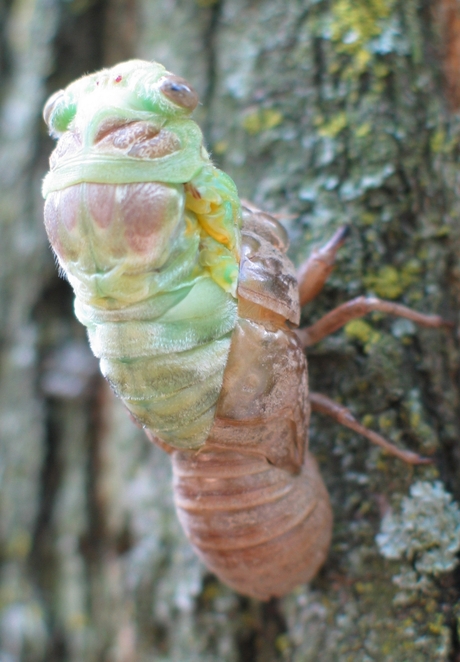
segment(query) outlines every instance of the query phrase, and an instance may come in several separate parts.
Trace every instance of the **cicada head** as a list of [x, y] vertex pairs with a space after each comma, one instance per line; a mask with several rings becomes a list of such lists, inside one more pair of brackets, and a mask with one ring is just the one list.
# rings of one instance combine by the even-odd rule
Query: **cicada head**
[[50, 97], [44, 108], [44, 118], [52, 134], [58, 136], [70, 128], [77, 128], [89, 135], [98, 131], [101, 119], [118, 117], [122, 119], [142, 118], [147, 112], [151, 121], [157, 120], [160, 125], [168, 118], [189, 116], [198, 104], [198, 95], [188, 82], [182, 78], [169, 73], [162, 65], [138, 60], [132, 60], [120, 64], [115, 67], [82, 77], [68, 86], [65, 90], [60, 90]]
[[51, 96], [44, 108], [44, 118], [52, 135], [60, 140], [50, 160], [50, 172], [44, 182], [44, 195], [83, 182], [92, 183], [125, 184], [152, 181], [174, 184], [189, 181], [209, 158], [203, 147], [201, 130], [189, 117], [198, 102], [198, 95], [187, 81], [170, 73], [160, 64], [137, 60], [132, 60], [83, 77]]
[[134, 60], [83, 77], [51, 96], [44, 108], [44, 118], [52, 135], [59, 141], [50, 159], [50, 171], [44, 180], [45, 224], [51, 243], [61, 265], [79, 296], [90, 302], [122, 301], [132, 303], [144, 295], [145, 286], [140, 281], [133, 285], [131, 276], [162, 268], [173, 253], [199, 240], [197, 229], [193, 237], [183, 237], [185, 230], [184, 212], [185, 184], [209, 162], [199, 126], [189, 117], [199, 101], [197, 94], [185, 80], [170, 73], [160, 64]]

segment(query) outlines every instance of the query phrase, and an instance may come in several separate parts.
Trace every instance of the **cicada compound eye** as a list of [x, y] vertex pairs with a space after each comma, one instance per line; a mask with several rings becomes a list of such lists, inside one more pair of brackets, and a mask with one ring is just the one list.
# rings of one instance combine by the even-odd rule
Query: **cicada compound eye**
[[167, 76], [161, 83], [159, 87], [162, 93], [171, 101], [175, 104], [189, 111], [193, 111], [197, 105], [199, 100], [198, 94], [188, 82], [184, 78], [176, 76]]
[[70, 101], [63, 90], [59, 90], [52, 95], [45, 104], [43, 111], [43, 117], [52, 135], [58, 135], [66, 131], [71, 121], [76, 113], [76, 104]]

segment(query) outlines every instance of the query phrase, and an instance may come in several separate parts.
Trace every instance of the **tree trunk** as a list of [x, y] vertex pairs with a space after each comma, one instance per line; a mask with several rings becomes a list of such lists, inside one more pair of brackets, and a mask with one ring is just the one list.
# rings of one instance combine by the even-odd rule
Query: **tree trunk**
[[[284, 598], [265, 604], [236, 595], [203, 568], [186, 541], [173, 511], [169, 459], [133, 425], [100, 376], [82, 329], [73, 317], [71, 288], [58, 278], [43, 230], [40, 185], [52, 146], [39, 115], [46, 96], [84, 73], [132, 57], [157, 60], [195, 85], [203, 103], [196, 115], [217, 165], [233, 176], [242, 196], [283, 217], [292, 237], [292, 258], [298, 262], [344, 223], [352, 229], [324, 292], [304, 312], [309, 323], [352, 296], [372, 293], [457, 322], [460, 290], [458, 174], [459, 140], [457, 71], [460, 60], [460, 11], [453, 0], [430, 3], [419, 0], [196, 0], [95, 0], [91, 2], [48, 0], [5, 0], [0, 7], [0, 226], [0, 422], [1, 478], [0, 513], [0, 660], [7, 662], [273, 662], [459, 661], [458, 576], [450, 572], [418, 573], [422, 586], [407, 593], [392, 579], [409, 576], [415, 556], [386, 561], [374, 540], [389, 507], [397, 513], [412, 484], [442, 481], [446, 490], [460, 498], [457, 330], [421, 330], [408, 323], [374, 314], [347, 326], [309, 351], [311, 387], [347, 405], [360, 420], [400, 445], [433, 457], [433, 465], [413, 468], [383, 454], [360, 437], [315, 414], [310, 441], [331, 494], [336, 521], [330, 557], [317, 579]], [[453, 536], [452, 527], [441, 511], [431, 528]]]

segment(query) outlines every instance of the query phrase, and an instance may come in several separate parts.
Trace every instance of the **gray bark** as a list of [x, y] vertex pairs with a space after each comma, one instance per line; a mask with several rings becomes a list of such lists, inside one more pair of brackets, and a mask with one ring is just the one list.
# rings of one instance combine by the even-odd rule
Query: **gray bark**
[[[355, 435], [320, 417], [312, 417], [311, 444], [329, 488], [335, 514], [334, 538], [328, 563], [313, 583], [280, 600], [264, 604], [233, 594], [202, 567], [182, 534], [172, 508], [169, 458], [151, 446], [129, 419], [100, 376], [82, 330], [73, 317], [71, 289], [57, 276], [42, 225], [40, 183], [52, 145], [39, 116], [47, 95], [86, 72], [133, 56], [157, 60], [195, 85], [204, 103], [197, 115], [216, 163], [234, 178], [243, 196], [284, 217], [293, 239], [292, 256], [297, 262], [344, 222], [353, 229], [323, 294], [305, 310], [305, 320], [315, 320], [332, 307], [359, 294], [373, 293], [458, 322], [459, 286], [458, 119], [443, 86], [442, 20], [423, 0], [288, 0], [200, 0], [109, 0], [90, 3], [29, 0], [3, 3], [0, 9], [0, 352], [0, 662], [176, 662], [247, 661], [338, 662], [458, 660], [458, 576], [449, 572], [423, 576], [425, 588], [404, 596], [392, 579], [411, 570], [410, 559], [384, 560], [374, 539], [390, 505], [396, 510], [414, 482], [442, 480], [446, 490], [460, 497], [457, 332], [423, 330], [375, 315], [334, 335], [309, 352], [311, 387], [347, 404], [357, 417], [398, 444], [434, 457], [434, 465], [412, 468], [386, 456]], [[432, 527], [449, 534], [453, 525], [440, 513]]]

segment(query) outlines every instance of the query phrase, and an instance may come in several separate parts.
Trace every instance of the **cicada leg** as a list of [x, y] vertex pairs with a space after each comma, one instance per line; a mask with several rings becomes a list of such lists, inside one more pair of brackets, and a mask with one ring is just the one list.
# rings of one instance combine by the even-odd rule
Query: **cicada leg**
[[[341, 328], [350, 321], [362, 317], [370, 312], [377, 311], [408, 319], [422, 326], [432, 328], [451, 328], [453, 324], [436, 315], [428, 315], [420, 313], [400, 304], [371, 297], [360, 296], [337, 307], [311, 325], [296, 331], [304, 349], [309, 347]], [[333, 269], [336, 254], [348, 234], [348, 226], [341, 227], [326, 245], [313, 253], [300, 268], [298, 272], [299, 293], [301, 306], [313, 299], [320, 291]], [[346, 407], [340, 405], [324, 395], [317, 393], [310, 393], [309, 398], [312, 410], [329, 416], [341, 424], [359, 433], [391, 454], [411, 464], [429, 463], [430, 460], [410, 451], [401, 450], [379, 434], [360, 424]]]
[[297, 274], [297, 278], [299, 285], [299, 293], [300, 305], [302, 306], [315, 298], [320, 292], [333, 269], [336, 255], [339, 249], [343, 244], [349, 232], [349, 226], [342, 226], [325, 245], [315, 250], [299, 268]]
[[377, 311], [408, 319], [422, 326], [432, 328], [450, 328], [454, 325], [439, 316], [422, 314], [403, 305], [373, 297], [361, 296], [342, 304], [325, 315], [313, 324], [297, 331], [298, 336], [304, 348], [314, 344], [341, 328], [350, 321], [362, 317], [370, 312]]
[[365, 427], [356, 420], [349, 409], [337, 403], [325, 395], [318, 393], [310, 392], [309, 397], [312, 411], [324, 414], [332, 418], [340, 424], [351, 429], [360, 434], [389, 453], [410, 464], [428, 464], [432, 462], [432, 459], [425, 458], [416, 453], [401, 449], [396, 446], [377, 433]]

